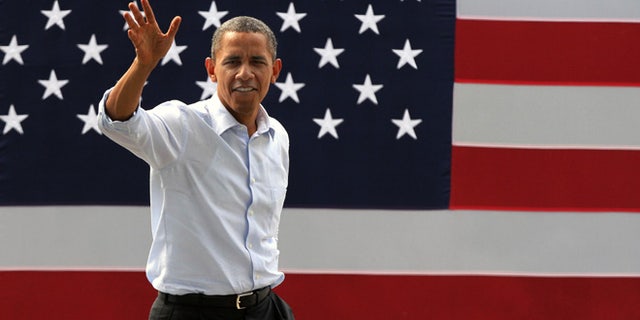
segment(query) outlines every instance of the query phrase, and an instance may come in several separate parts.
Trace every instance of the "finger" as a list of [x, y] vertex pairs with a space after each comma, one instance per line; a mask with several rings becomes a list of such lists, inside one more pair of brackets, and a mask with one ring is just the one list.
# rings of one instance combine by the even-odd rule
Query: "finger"
[[149, 23], [154, 24], [156, 23], [155, 16], [153, 12], [153, 10], [148, 1], [149, 0], [141, 0], [142, 6], [145, 13], [146, 18]]
[[172, 37], [170, 38], [175, 38], [175, 34], [176, 35], [178, 30], [181, 23], [181, 17], [179, 16], [175, 16], [170, 25], [169, 29], [167, 32], [167, 36]]
[[136, 23], [139, 25], [143, 25], [145, 23], [145, 19], [141, 12], [135, 3], [131, 2], [130, 2], [128, 6], [131, 12], [132, 13]]
[[129, 27], [129, 29], [133, 29], [137, 27], [138, 27], [138, 25], [129, 12], [125, 12], [127, 13], [124, 13], [124, 18]]
[[128, 30], [127, 31], [127, 35], [128, 37], [134, 45], [134, 48], [137, 41], [137, 37], [135, 33], [135, 32], [130, 29]]

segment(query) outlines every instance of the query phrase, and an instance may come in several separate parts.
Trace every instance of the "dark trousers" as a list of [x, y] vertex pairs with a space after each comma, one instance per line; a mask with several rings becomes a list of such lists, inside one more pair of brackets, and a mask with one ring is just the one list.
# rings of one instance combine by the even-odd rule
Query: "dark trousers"
[[149, 319], [152, 320], [294, 320], [293, 312], [286, 302], [273, 292], [270, 292], [268, 296], [256, 305], [248, 308], [239, 310], [235, 308], [223, 307], [197, 306], [180, 304], [168, 302], [160, 296], [155, 300], [151, 308]]

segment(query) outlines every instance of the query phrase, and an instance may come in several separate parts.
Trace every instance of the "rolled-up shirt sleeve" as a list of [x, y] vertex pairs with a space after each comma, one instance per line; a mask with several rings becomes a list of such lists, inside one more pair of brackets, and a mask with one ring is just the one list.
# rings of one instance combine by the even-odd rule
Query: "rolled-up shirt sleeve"
[[179, 101], [170, 101], [162, 104], [149, 111], [145, 110], [139, 105], [131, 118], [124, 121], [114, 120], [109, 117], [106, 112], [106, 101], [112, 89], [105, 92], [98, 106], [98, 126], [105, 136], [128, 150], [146, 162], [152, 167], [157, 168], [163, 167], [177, 159], [184, 148], [184, 144], [188, 133], [181, 124], [182, 108], [185, 104]]

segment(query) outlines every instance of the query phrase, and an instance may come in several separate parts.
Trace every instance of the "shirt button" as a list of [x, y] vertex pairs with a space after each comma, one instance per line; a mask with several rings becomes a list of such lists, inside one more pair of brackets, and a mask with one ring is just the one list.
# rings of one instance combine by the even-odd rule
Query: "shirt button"
[[252, 216], [254, 215], [254, 211], [253, 210], [249, 210], [249, 215]]
[[250, 244], [248, 245], [249, 249], [252, 249], [254, 247], [252, 246], [254, 245]]
[[255, 184], [256, 181], [255, 178], [251, 178], [251, 183], [254, 184]]

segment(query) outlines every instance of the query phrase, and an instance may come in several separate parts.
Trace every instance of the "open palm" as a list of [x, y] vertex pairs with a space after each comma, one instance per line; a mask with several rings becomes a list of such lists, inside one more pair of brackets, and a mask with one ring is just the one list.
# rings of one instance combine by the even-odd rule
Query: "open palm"
[[144, 10], [144, 16], [135, 3], [129, 3], [129, 8], [132, 13], [125, 13], [124, 17], [129, 27], [128, 36], [136, 49], [136, 57], [139, 63], [153, 68], [166, 54], [170, 48], [174, 40], [182, 19], [178, 16], [174, 17], [167, 32], [163, 33], [158, 24], [148, 0], [141, 0], [142, 6]]

